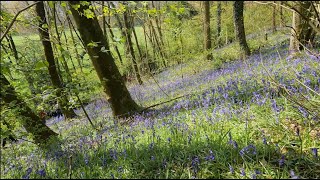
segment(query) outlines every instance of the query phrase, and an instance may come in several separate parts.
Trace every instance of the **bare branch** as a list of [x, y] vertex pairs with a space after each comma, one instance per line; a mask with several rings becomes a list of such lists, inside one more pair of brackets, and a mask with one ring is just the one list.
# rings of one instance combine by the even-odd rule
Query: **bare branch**
[[17, 18], [20, 13], [28, 9], [36, 4], [40, 2], [41, 1], [38, 1], [28, 6], [21, 10], [16, 14], [11, 22], [3, 34], [0, 39], [0, 44], [4, 38], [7, 34], [13, 25]]

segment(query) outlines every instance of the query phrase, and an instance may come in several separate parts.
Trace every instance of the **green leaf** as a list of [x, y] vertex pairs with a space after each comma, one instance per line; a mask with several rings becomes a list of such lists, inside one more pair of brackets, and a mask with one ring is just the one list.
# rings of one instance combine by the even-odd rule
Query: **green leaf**
[[89, 20], [90, 18], [93, 19], [95, 15], [94, 16], [94, 12], [89, 9], [85, 9], [87, 10], [84, 10], [84, 14]]
[[50, 8], [53, 8], [54, 6], [54, 2], [52, 1], [48, 1], [48, 4]]
[[47, 68], [49, 64], [48, 63], [47, 61], [41, 61], [37, 62], [35, 66], [35, 70], [40, 70], [44, 68]]
[[98, 44], [95, 42], [91, 42], [86, 45], [90, 48], [97, 47], [98, 47]]
[[48, 29], [48, 24], [43, 24], [42, 27], [44, 29]]
[[64, 7], [66, 7], [66, 3], [65, 2], [61, 2], [61, 6]]
[[[73, 7], [76, 11], [77, 10], [80, 8], [80, 4], [75, 4], [77, 5], [72, 5], [72, 9]], [[51, 2], [50, 0], [49, 2]]]

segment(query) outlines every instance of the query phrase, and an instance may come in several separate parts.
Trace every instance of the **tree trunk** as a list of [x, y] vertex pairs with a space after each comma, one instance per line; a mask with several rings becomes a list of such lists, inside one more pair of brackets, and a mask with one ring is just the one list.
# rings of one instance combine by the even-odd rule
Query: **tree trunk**
[[128, 14], [127, 10], [123, 13], [124, 19], [125, 31], [126, 37], [126, 41], [129, 48], [129, 50], [131, 57], [134, 69], [134, 70], [136, 77], [137, 80], [140, 85], [143, 83], [141, 79], [137, 62], [134, 52], [132, 41], [131, 34], [131, 25], [128, 20]]
[[78, 63], [78, 65], [80, 68], [81, 73], [83, 73], [82, 66], [80, 60], [81, 58], [79, 54], [77, 49], [77, 45], [75, 41], [74, 35], [73, 34], [73, 30], [71, 25], [71, 21], [68, 14], [66, 13], [67, 20], [70, 32], [70, 34], [74, 48], [76, 55], [77, 56], [76, 59]]
[[[127, 117], [131, 115], [130, 113], [138, 111], [142, 107], [139, 107], [131, 97], [131, 96], [125, 85], [124, 81], [122, 80], [121, 75], [114, 61], [114, 59], [109, 52], [109, 48], [106, 42], [106, 40], [100, 27], [96, 15], [91, 20], [84, 16], [79, 15], [83, 14], [85, 10], [89, 9], [89, 6], [85, 6], [81, 5], [79, 1], [68, 1], [71, 6], [76, 5], [80, 5], [80, 9], [76, 10], [71, 7], [71, 11], [76, 23], [81, 36], [86, 45], [86, 48], [91, 59], [94, 67], [101, 82], [104, 88], [105, 93], [109, 96], [107, 100], [110, 104], [114, 116], [123, 117]], [[92, 42], [97, 43], [97, 46], [89, 46], [87, 45]], [[103, 46], [107, 51], [103, 52], [100, 50]]]
[[10, 45], [14, 54], [14, 56], [17, 62], [18, 60], [18, 54], [15, 44], [11, 35], [9, 35], [11, 34], [7, 35]]
[[207, 56], [206, 55], [207, 60], [212, 60], [212, 55], [210, 51], [211, 51], [211, 41], [210, 24], [210, 2], [208, 1], [203, 1], [204, 5], [204, 46]]
[[[114, 45], [114, 47], [116, 51], [116, 52], [121, 64], [123, 64], [123, 62], [122, 58], [120, 54], [120, 52], [117, 45]], [[106, 23], [106, 24], [108, 27], [108, 29], [110, 33], [112, 40], [113, 40], [115, 36], [114, 35], [114, 34], [110, 25], [110, 23]]]
[[290, 39], [289, 52], [291, 54], [295, 54], [297, 51], [298, 53], [299, 47], [298, 32], [300, 31], [299, 28], [300, 20], [299, 16], [297, 12], [293, 11], [292, 14], [293, 12], [292, 19], [292, 26]]
[[235, 28], [236, 37], [239, 42], [240, 48], [241, 57], [244, 58], [250, 55], [250, 50], [247, 44], [245, 32], [244, 25], [243, 16], [243, 12], [244, 2], [242, 1], [235, 1], [233, 5], [234, 24]]
[[283, 10], [282, 6], [283, 2], [282, 1], [278, 2], [280, 3], [279, 9], [280, 19], [280, 27], [284, 27], [285, 25], [283, 14]]
[[0, 73], [1, 91], [0, 96], [3, 101], [7, 104], [9, 105], [10, 104], [15, 103], [15, 109], [18, 109], [19, 115], [23, 116], [24, 118], [21, 122], [21, 123], [29, 134], [30, 132], [34, 137], [35, 142], [38, 144], [38, 143], [42, 144], [46, 143], [49, 138], [53, 136], [57, 136], [58, 135], [54, 132], [48, 127], [45, 124], [32, 110], [21, 98], [20, 99], [14, 89], [9, 82], [1, 72]]
[[[277, 31], [276, 26], [276, 4], [274, 4], [273, 7], [273, 16], [272, 21], [273, 25], [272, 28], [272, 32], [275, 33]], [[275, 0], [274, 3], [276, 3]]]
[[[155, 18], [155, 23], [158, 31], [161, 44], [162, 47], [164, 47], [163, 35], [161, 29], [159, 20], [157, 16]], [[150, 1], [152, 2], [152, 7], [155, 8], [156, 8], [154, 4], [154, 1]]]
[[[299, 41], [302, 43], [299, 45], [299, 49], [301, 50], [305, 47], [302, 46], [309, 46], [309, 45], [313, 46], [314, 42], [315, 34], [316, 34], [313, 28], [309, 25], [308, 21], [307, 21], [299, 15], [300, 21], [299, 21], [300, 23], [299, 27], [300, 31], [298, 35]], [[299, 12], [301, 12], [301, 14], [309, 20], [312, 18], [316, 19], [314, 18], [316, 17], [312, 17], [314, 12], [311, 11], [313, 11], [312, 4], [310, 4], [314, 2], [308, 1], [299, 1], [298, 4]]]
[[[66, 59], [63, 53], [63, 49], [64, 50], [61, 42], [61, 38], [59, 33], [57, 24], [56, 7], [56, 3], [54, 3], [53, 10], [53, 15], [54, 27], [57, 37], [58, 44], [59, 46], [56, 45], [57, 53], [60, 54], [60, 58], [61, 56], [63, 66], [66, 71], [67, 74], [71, 74], [67, 64]], [[67, 76], [68, 82], [70, 82], [70, 80], [69, 76]], [[60, 74], [61, 76], [63, 75], [61, 74]], [[62, 80], [62, 77], [61, 78]]]
[[216, 2], [218, 3], [217, 6], [217, 33], [218, 47], [220, 47], [221, 43], [221, 11], [222, 13], [221, 6], [221, 1]]
[[37, 14], [40, 18], [39, 23], [39, 27], [38, 29], [42, 43], [44, 48], [45, 54], [46, 59], [49, 65], [48, 69], [52, 83], [55, 88], [57, 88], [56, 94], [58, 98], [58, 102], [61, 109], [66, 118], [72, 118], [76, 116], [72, 109], [68, 109], [67, 106], [68, 101], [66, 96], [62, 91], [63, 86], [62, 81], [61, 81], [57, 71], [52, 48], [49, 35], [48, 30], [47, 28], [43, 28], [43, 25], [47, 24], [43, 2], [40, 2], [36, 4], [36, 10]]

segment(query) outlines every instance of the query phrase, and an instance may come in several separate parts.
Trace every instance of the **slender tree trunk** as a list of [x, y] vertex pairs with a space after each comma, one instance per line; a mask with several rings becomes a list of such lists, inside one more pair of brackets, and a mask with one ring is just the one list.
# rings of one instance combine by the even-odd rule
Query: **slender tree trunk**
[[141, 79], [138, 66], [134, 52], [133, 46], [131, 38], [131, 26], [128, 20], [128, 14], [127, 10], [126, 11], [123, 15], [124, 15], [124, 21], [126, 37], [127, 44], [129, 48], [129, 50], [133, 64], [134, 69], [136, 77], [137, 80], [140, 85], [143, 83]]
[[217, 31], [218, 43], [218, 47], [220, 47], [221, 43], [221, 11], [222, 13], [221, 6], [221, 1], [217, 1]]
[[30, 132], [34, 137], [35, 142], [38, 144], [38, 143], [43, 144], [47, 142], [49, 138], [53, 137], [58, 135], [45, 125], [45, 124], [32, 110], [21, 98], [19, 98], [16, 92], [9, 82], [1, 72], [0, 73], [0, 81], [2, 89], [0, 95], [1, 99], [7, 104], [9, 105], [13, 103], [15, 103], [15, 109], [18, 109], [17, 113], [23, 117], [25, 118], [21, 120], [21, 123], [29, 134]]
[[149, 59], [148, 53], [147, 36], [145, 28], [145, 25], [143, 24], [144, 35], [145, 47], [145, 62], [144, 62], [146, 69], [147, 67], [147, 72], [150, 73], [151, 73], [151, 69], [149, 65], [149, 62], [148, 57]]
[[[115, 50], [119, 59], [121, 64], [123, 64], [123, 62], [119, 49], [117, 45], [114, 45]], [[105, 24], [109, 27], [108, 28], [109, 32], [113, 40], [114, 38], [115, 37], [109, 22]]]
[[16, 48], [15, 44], [11, 35], [7, 35], [9, 41], [13, 52], [14, 56], [17, 62], [18, 60], [19, 56], [18, 58], [18, 52]]
[[103, 10], [104, 6], [104, 1], [101, 1], [102, 5], [102, 15], [103, 13], [102, 19], [103, 23], [102, 21], [103, 27], [103, 34], [108, 40], [107, 36], [106, 27], [106, 21]]
[[278, 2], [280, 3], [279, 9], [280, 19], [280, 27], [284, 27], [285, 24], [283, 14], [283, 10], [282, 6], [283, 2], [282, 1]]
[[135, 28], [134, 26], [132, 30], [136, 44], [139, 54], [140, 58], [140, 62], [142, 62], [142, 56], [143, 58], [141, 50], [137, 37]]
[[204, 5], [204, 48], [206, 52], [207, 56], [206, 55], [207, 60], [212, 60], [212, 55], [210, 51], [211, 51], [211, 41], [210, 24], [210, 2], [208, 1], [203, 1]]
[[[162, 47], [164, 47], [163, 35], [160, 27], [160, 23], [158, 17], [155, 17], [155, 23], [158, 31], [160, 42]], [[156, 8], [154, 4], [154, 1], [150, 1], [152, 2], [152, 7], [155, 8]]]
[[67, 106], [68, 101], [66, 95], [62, 92], [63, 86], [62, 82], [59, 76], [56, 68], [56, 64], [54, 60], [54, 57], [52, 48], [48, 31], [48, 29], [44, 28], [42, 28], [44, 24], [47, 24], [43, 2], [40, 2], [36, 4], [36, 10], [37, 14], [40, 18], [39, 23], [39, 27], [38, 29], [42, 43], [44, 48], [45, 54], [46, 59], [49, 65], [48, 69], [51, 79], [53, 86], [58, 89], [57, 90], [56, 94], [58, 98], [58, 102], [61, 109], [66, 118], [71, 118], [76, 116], [72, 109], [68, 109]]
[[[277, 30], [276, 27], [276, 5], [273, 5], [273, 14], [272, 23], [273, 23], [272, 30], [274, 34]], [[276, 1], [273, 2], [276, 3]]]
[[[53, 10], [53, 14], [54, 28], [57, 36], [57, 40], [58, 42], [59, 48], [57, 48], [57, 53], [59, 53], [61, 57], [63, 66], [64, 66], [64, 70], [65, 69], [67, 74], [71, 74], [69, 68], [67, 64], [66, 59], [63, 53], [63, 46], [61, 42], [61, 38], [59, 33], [57, 24], [56, 7], [56, 3], [54, 3]], [[70, 82], [70, 80], [69, 76], [67, 76], [68, 82]]]
[[123, 117], [127, 117], [132, 114], [129, 113], [139, 111], [141, 107], [140, 107], [135, 103], [126, 87], [124, 82], [121, 77], [121, 75], [114, 61], [114, 59], [108, 51], [104, 52], [101, 51], [101, 47], [105, 47], [106, 50], [109, 50], [106, 40], [99, 24], [96, 16], [93, 17], [93, 19], [89, 19], [84, 16], [79, 15], [85, 11], [83, 10], [90, 9], [88, 5], [85, 6], [81, 5], [79, 1], [69, 1], [69, 5], [80, 5], [80, 8], [77, 10], [71, 7], [71, 11], [76, 23], [81, 36], [86, 45], [92, 42], [98, 42], [96, 47], [91, 47], [85, 46], [91, 59], [94, 67], [103, 86], [105, 91], [109, 98], [107, 99], [111, 106], [112, 111], [114, 116]]
[[235, 26], [236, 37], [239, 42], [241, 54], [242, 58], [246, 58], [245, 57], [250, 55], [250, 50], [247, 44], [245, 32], [244, 25], [243, 16], [243, 12], [244, 2], [242, 1], [235, 1], [233, 5], [234, 24]]
[[73, 30], [71, 26], [71, 21], [67, 13], [66, 12], [66, 16], [70, 32], [71, 38], [74, 48], [75, 54], [76, 52], [76, 57], [77, 57], [76, 59], [81, 72], [83, 73], [82, 66], [80, 60], [81, 59], [82, 59], [79, 54], [77, 49], [77, 45], [75, 41], [74, 35], [73, 34]]
[[164, 67], [167, 67], [165, 60], [165, 56], [162, 50], [162, 48], [159, 42], [158, 37], [157, 35], [154, 27], [151, 20], [149, 20], [151, 31], [150, 36], [153, 36], [154, 38], [155, 45], [157, 46], [157, 50], [158, 50], [160, 55], [162, 59], [162, 64], [163, 62]]
[[[117, 14], [116, 12], [115, 17], [118, 23], [120, 31], [123, 37], [126, 37], [126, 33], [123, 25], [121, 21], [121, 19], [118, 13]], [[130, 52], [130, 49], [127, 43], [125, 43], [125, 53], [127, 56]], [[107, 2], [109, 6], [111, 5], [114, 9], [115, 7], [115, 6], [113, 2], [111, 1], [109, 1]]]

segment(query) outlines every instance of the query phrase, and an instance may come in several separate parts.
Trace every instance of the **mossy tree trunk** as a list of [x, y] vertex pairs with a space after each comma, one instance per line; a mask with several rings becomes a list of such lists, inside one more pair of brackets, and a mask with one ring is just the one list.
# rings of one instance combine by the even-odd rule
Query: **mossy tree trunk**
[[[132, 98], [127, 88], [115, 63], [114, 59], [110, 53], [110, 49], [106, 42], [106, 40], [102, 30], [95, 15], [90, 19], [83, 15], [85, 10], [88, 11], [91, 4], [87, 5], [82, 4], [81, 6], [79, 1], [68, 1], [71, 7], [71, 11], [77, 25], [77, 27], [84, 42], [89, 55], [94, 67], [101, 82], [104, 88], [105, 93], [109, 96], [107, 100], [109, 102], [114, 116], [120, 117], [126, 117], [130, 116], [132, 112], [135, 112], [141, 109], [135, 102]], [[100, 51], [103, 46], [106, 51]], [[80, 7], [76, 10], [72, 7], [76, 7], [76, 6]], [[95, 46], [89, 46], [94, 42]]]
[[244, 6], [244, 1], [235, 1], [233, 4], [233, 8], [234, 24], [235, 28], [236, 38], [238, 40], [240, 47], [241, 54], [242, 58], [246, 58], [245, 57], [250, 55], [250, 50], [247, 43], [246, 38], [244, 26], [243, 10]]
[[48, 26], [45, 14], [44, 3], [40, 2], [36, 4], [36, 11], [38, 16], [40, 17], [39, 22], [39, 27], [38, 29], [45, 53], [45, 57], [48, 63], [49, 64], [48, 69], [53, 86], [57, 89], [56, 94], [58, 98], [58, 102], [61, 109], [66, 118], [72, 118], [76, 116], [76, 115], [73, 110], [68, 108], [68, 104], [67, 106], [68, 100], [66, 94], [62, 92], [63, 86], [63, 84], [61, 79], [60, 78], [56, 68], [56, 64], [54, 60], [54, 56], [49, 34], [48, 30], [49, 29], [44, 26]]
[[[207, 1], [202, 2], [204, 3], [204, 47], [206, 51], [210, 51], [211, 49], [211, 41], [210, 24], [210, 3], [211, 2]], [[212, 56], [211, 52], [207, 52], [207, 60], [212, 60]]]

